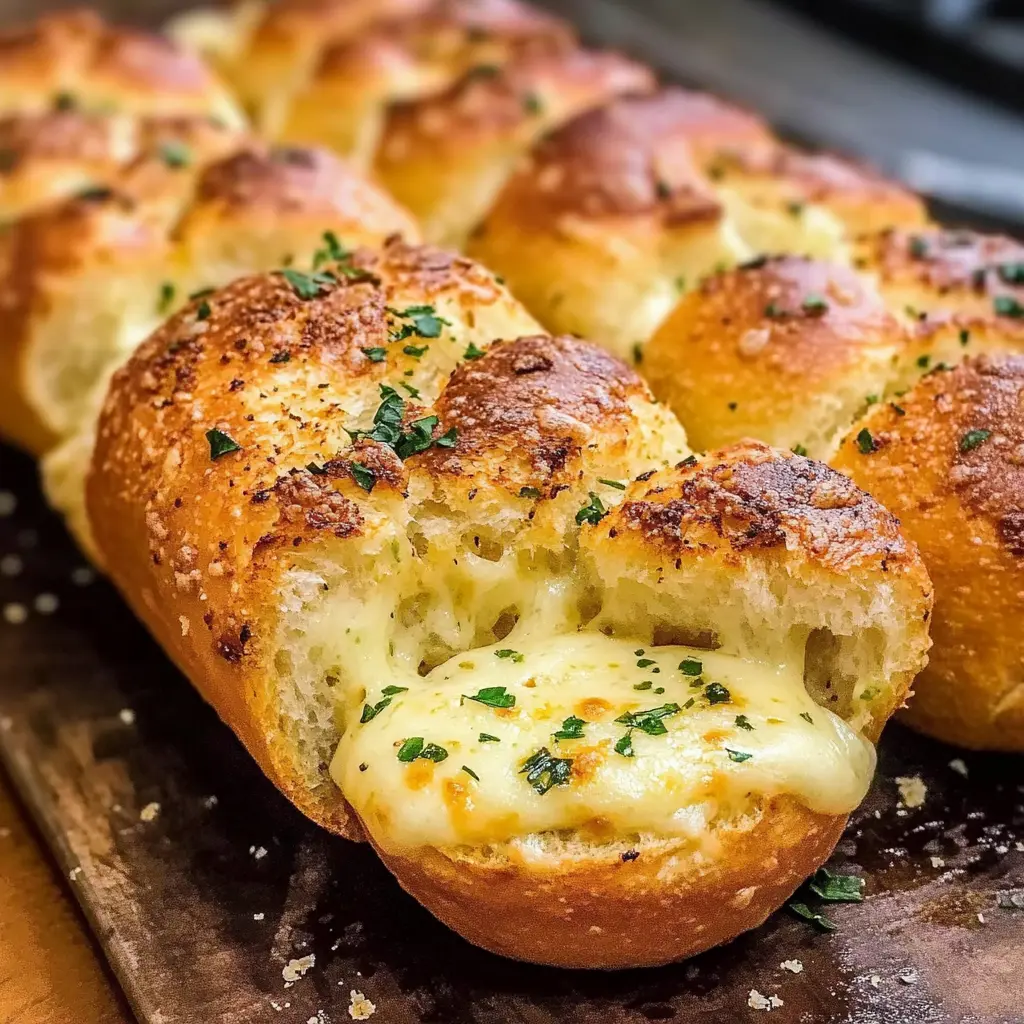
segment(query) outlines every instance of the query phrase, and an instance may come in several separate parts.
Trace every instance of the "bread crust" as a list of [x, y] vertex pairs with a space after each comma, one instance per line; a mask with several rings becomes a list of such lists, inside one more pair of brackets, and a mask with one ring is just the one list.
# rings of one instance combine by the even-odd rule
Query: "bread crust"
[[471, 850], [425, 850], [417, 857], [401, 857], [376, 849], [402, 886], [444, 923], [475, 944], [503, 956], [565, 968], [610, 969], [655, 966], [680, 960], [725, 942], [760, 925], [827, 859], [841, 835], [847, 818], [814, 814], [789, 798], [777, 798], [739, 825], [727, 824], [713, 834], [705, 851], [681, 841], [655, 841], [646, 838], [574, 854], [532, 855], [516, 845], [487, 856]]
[[915, 697], [902, 715], [911, 726], [943, 740], [978, 749], [1024, 751], [1024, 644], [1017, 626], [1024, 583], [1024, 423], [1020, 417], [1024, 394], [1024, 356], [985, 356], [969, 359], [953, 370], [931, 372], [909, 393], [881, 406], [852, 427], [833, 464], [890, 508], [920, 547], [936, 586], [936, 603], [931, 627], [935, 643], [929, 664], [917, 680]]

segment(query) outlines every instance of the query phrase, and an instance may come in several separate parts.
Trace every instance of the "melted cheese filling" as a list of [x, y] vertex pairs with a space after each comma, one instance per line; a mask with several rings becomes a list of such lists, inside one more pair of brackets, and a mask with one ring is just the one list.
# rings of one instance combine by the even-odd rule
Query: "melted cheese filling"
[[816, 812], [846, 815], [864, 798], [874, 770], [875, 748], [841, 719], [813, 701], [804, 687], [802, 651], [780, 664], [764, 664], [721, 653], [676, 646], [652, 648], [593, 632], [541, 637], [518, 628], [501, 643], [460, 653], [423, 676], [396, 659], [375, 676], [380, 688], [366, 692], [362, 713], [346, 714], [348, 724], [331, 765], [331, 774], [377, 843], [387, 849], [487, 844], [552, 830], [578, 829], [598, 840], [642, 832], [670, 836], [699, 836], [716, 816], [749, 807], [751, 796], [791, 795]]

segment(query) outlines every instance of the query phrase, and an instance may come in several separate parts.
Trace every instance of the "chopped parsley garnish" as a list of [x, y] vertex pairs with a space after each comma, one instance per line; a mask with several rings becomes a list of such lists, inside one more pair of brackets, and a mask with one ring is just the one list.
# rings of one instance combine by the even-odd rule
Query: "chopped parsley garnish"
[[964, 434], [961, 438], [959, 444], [959, 452], [966, 453], [974, 450], [981, 446], [991, 435], [992, 431], [985, 429], [972, 429]]
[[633, 685], [633, 689], [637, 691], [646, 691], [651, 689], [653, 685], [653, 681], [649, 680]]
[[598, 483], [615, 489], [624, 491], [626, 488], [626, 484], [622, 482], [614, 480], [599, 478]]
[[485, 355], [484, 351], [478, 347], [475, 343], [470, 342], [467, 347], [463, 355], [463, 358], [469, 360], [477, 360]]
[[929, 366], [931, 358], [930, 354], [926, 353], [917, 358], [916, 365], [920, 368], [925, 369]]
[[877, 450], [878, 446], [870, 431], [866, 428], [862, 428], [857, 435], [856, 440], [859, 449], [862, 454], [872, 454]]
[[533, 499], [539, 499], [541, 496], [541, 491], [537, 488], [529, 486], [523, 486], [518, 493], [518, 496], [522, 498]]
[[313, 461], [311, 461], [306, 464], [306, 470], [312, 474], [320, 476], [327, 475], [327, 470], [322, 466]]
[[731, 702], [731, 695], [729, 690], [724, 686], [717, 682], [711, 682], [705, 687], [704, 692], [705, 697], [711, 705], [727, 703]]
[[748, 752], [737, 751], [729, 748], [725, 748], [730, 760], [737, 763], [742, 763], [750, 759], [754, 756]]
[[805, 903], [793, 902], [788, 905], [788, 909], [800, 917], [813, 923], [823, 931], [832, 932], [837, 930], [837, 925], [827, 917], [810, 909]]
[[419, 305], [400, 310], [389, 307], [388, 312], [398, 319], [408, 321], [400, 326], [398, 330], [390, 332], [389, 336], [392, 341], [400, 341], [413, 336], [432, 339], [441, 336], [442, 326], [450, 326], [450, 322], [438, 316], [434, 307], [429, 305]]
[[436, 416], [424, 417], [411, 423], [407, 431], [402, 431], [405, 402], [395, 389], [385, 384], [380, 384], [381, 403], [374, 415], [373, 428], [368, 431], [348, 431], [353, 440], [364, 437], [390, 446], [402, 460], [428, 449], [435, 444], [441, 447], [453, 447], [458, 439], [454, 427], [435, 440], [432, 432], [439, 422]]
[[906, 415], [906, 410], [901, 406], [895, 403], [890, 403], [890, 406], [897, 416], [901, 416], [901, 417]]
[[481, 732], [478, 737], [478, 741], [482, 743], [496, 742], [500, 742], [500, 738], [491, 734]]
[[411, 356], [417, 359], [421, 358], [429, 348], [429, 346], [421, 346], [407, 345], [403, 347], [403, 353]]
[[639, 341], [633, 344], [631, 351], [634, 364], [639, 366], [643, 361], [643, 346]]
[[856, 875], [848, 875], [834, 874], [825, 868], [820, 868], [811, 878], [808, 882], [808, 888], [823, 900], [834, 902], [863, 902], [864, 880]]
[[402, 381], [400, 385], [413, 399], [420, 399], [420, 390], [414, 386]]
[[764, 309], [764, 315], [769, 318], [778, 318], [785, 315], [785, 311], [774, 302], [769, 302]]
[[555, 786], [567, 785], [571, 777], [572, 758], [555, 758], [545, 746], [526, 759], [519, 773], [526, 775], [527, 782], [542, 796]]
[[699, 676], [703, 670], [703, 665], [700, 660], [687, 658], [680, 662], [678, 668], [683, 674], [691, 676]]
[[291, 361], [291, 352], [283, 349], [281, 349], [274, 352], [269, 360], [270, 364], [283, 364]]
[[170, 140], [163, 143], [159, 148], [159, 154], [166, 166], [176, 169], [188, 167], [192, 161], [192, 153], [188, 146], [177, 140]]
[[494, 652], [496, 657], [500, 659], [508, 659], [518, 664], [523, 662], [525, 656], [520, 652], [510, 649], [502, 649]]
[[970, 331], [967, 329], [961, 329], [959, 335], [959, 341], [962, 346], [966, 346], [970, 340]]
[[829, 303], [820, 295], [813, 293], [805, 297], [801, 305], [803, 310], [810, 315], [815, 316], [820, 316], [829, 310]]
[[798, 217], [801, 216], [805, 209], [805, 203], [798, 201], [792, 201], [787, 203], [786, 209], [789, 214], [794, 217]]
[[218, 429], [214, 428], [207, 431], [205, 435], [210, 447], [210, 457], [213, 462], [227, 454], [241, 450], [241, 446], [227, 434]]
[[645, 658], [641, 658], [636, 662], [637, 668], [644, 668], [657, 664], [653, 659]]
[[395, 693], [403, 692], [408, 688], [396, 687], [388, 687], [382, 692], [386, 695], [374, 705], [364, 704], [360, 720], [360, 724], [365, 724], [372, 720], [382, 711], [391, 704]]
[[393, 696], [403, 692], [407, 692], [409, 688], [394, 685], [390, 685], [383, 688], [382, 693], [388, 696]]
[[917, 236], [912, 236], [909, 241], [908, 247], [911, 257], [915, 259], [923, 259], [927, 257], [929, 250], [927, 239]]
[[798, 456], [805, 457], [808, 455], [808, 449], [803, 445], [798, 443], [793, 446], [791, 450], [794, 454]]
[[802, 712], [799, 716], [800, 718], [813, 725], [813, 719], [809, 712]]
[[448, 756], [448, 751], [444, 748], [431, 742], [425, 743], [423, 737], [413, 737], [405, 740], [399, 749], [397, 756], [400, 762], [409, 763], [419, 759], [428, 760], [437, 763], [444, 761]]
[[476, 772], [467, 766], [466, 765], [462, 765], [460, 770], [462, 771], [478, 782], [480, 781], [479, 777]]
[[598, 495], [594, 492], [589, 492], [590, 501], [579, 509], [575, 516], [575, 520], [578, 525], [586, 523], [590, 525], [596, 525], [607, 515], [607, 511]]
[[174, 284], [170, 282], [165, 282], [161, 285], [157, 307], [157, 312], [162, 315], [167, 313], [170, 309], [175, 297], [176, 292], [176, 288]]
[[523, 108], [526, 113], [531, 115], [536, 116], [542, 113], [543, 107], [542, 102], [538, 96], [531, 92], [524, 95], [522, 99]]
[[62, 112], [70, 111], [75, 109], [77, 105], [76, 97], [71, 92], [65, 91], [61, 91], [56, 94], [53, 105], [55, 110]]
[[615, 752], [625, 757], [633, 757], [635, 756], [632, 744], [632, 732], [628, 732], [618, 740], [614, 747]]
[[560, 730], [553, 733], [553, 738], [563, 740], [579, 739], [584, 738], [583, 728], [585, 724], [585, 721], [576, 716], [569, 716], [563, 722]]
[[[326, 263], [331, 262], [345, 263], [351, 259], [351, 252], [345, 249], [336, 235], [333, 231], [325, 231], [322, 236], [325, 244], [324, 248], [316, 250], [313, 259], [313, 269], [317, 270]], [[342, 271], [347, 274], [358, 273], [355, 268], [343, 267]]]
[[354, 461], [350, 463], [350, 469], [351, 475], [355, 483], [362, 489], [368, 493], [372, 492], [377, 479], [375, 473], [365, 465]]
[[997, 266], [997, 272], [1000, 278], [1007, 284], [1018, 285], [1024, 284], [1024, 262], [1009, 262]]
[[489, 707], [503, 709], [515, 707], [516, 701], [515, 695], [508, 693], [506, 686], [499, 686], [481, 688], [475, 695], [461, 695], [466, 699], [477, 702]]
[[737, 727], [746, 731], [753, 731], [754, 727], [745, 715], [740, 714], [735, 717], [735, 724]]
[[665, 735], [668, 731], [662, 720], [683, 710], [678, 704], [670, 703], [646, 711], [627, 712], [616, 718], [615, 722], [640, 730], [651, 736]]
[[865, 403], [868, 407], [878, 403], [880, 399], [877, 394], [870, 394], [865, 397]]
[[196, 309], [196, 319], [199, 321], [206, 321], [210, 316], [212, 311], [209, 303], [206, 299], [202, 299]]
[[337, 283], [337, 279], [331, 274], [319, 272], [307, 273], [297, 271], [292, 268], [285, 268], [279, 272], [285, 279], [298, 297], [304, 300], [310, 300], [319, 296], [325, 288], [329, 288]]
[[996, 314], [1016, 319], [1024, 318], [1024, 306], [1015, 298], [1011, 296], [996, 296], [993, 302], [993, 307]]
[[386, 361], [387, 351], [382, 347], [377, 346], [373, 347], [360, 349], [371, 362], [377, 363]]

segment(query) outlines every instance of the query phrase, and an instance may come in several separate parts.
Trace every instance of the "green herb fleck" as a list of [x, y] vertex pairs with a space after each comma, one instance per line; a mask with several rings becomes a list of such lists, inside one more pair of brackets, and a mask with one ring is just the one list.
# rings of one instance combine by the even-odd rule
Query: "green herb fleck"
[[286, 267], [279, 272], [285, 279], [298, 297], [304, 300], [310, 300], [319, 296], [323, 290], [337, 284], [337, 280], [332, 274], [315, 272], [311, 273], [305, 273]]
[[434, 339], [441, 335], [443, 326], [450, 326], [450, 322], [438, 316], [434, 307], [430, 305], [417, 305], [401, 310], [389, 307], [387, 312], [400, 320], [408, 321], [400, 326], [397, 331], [391, 331], [389, 335], [392, 341], [400, 341], [415, 335], [422, 338]]
[[976, 449], [982, 445], [991, 435], [992, 431], [985, 429], [972, 429], [964, 434], [961, 438], [959, 444], [959, 452], [966, 453]]
[[622, 482], [614, 480], [599, 478], [598, 483], [615, 489], [624, 491], [626, 488], [626, 484]]
[[735, 717], [735, 724], [737, 727], [746, 731], [752, 731], [754, 727], [745, 715], [740, 714]]
[[594, 492], [589, 492], [590, 501], [578, 510], [575, 516], [575, 520], [578, 525], [585, 523], [592, 525], [596, 525], [607, 515], [607, 511], [598, 495]]
[[502, 649], [494, 652], [496, 657], [500, 659], [508, 659], [517, 664], [523, 662], [525, 656], [520, 652], [510, 649]]
[[585, 721], [576, 716], [569, 716], [563, 722], [561, 728], [553, 734], [553, 738], [563, 740], [567, 740], [584, 738], [583, 728], [585, 724]]
[[811, 922], [823, 931], [829, 932], [833, 932], [837, 930], [837, 925], [827, 917], [819, 913], [813, 911], [804, 903], [798, 902], [789, 903], [787, 908], [800, 917]]
[[227, 454], [241, 450], [241, 446], [227, 434], [218, 429], [214, 428], [207, 431], [205, 435], [210, 447], [210, 459], [214, 461]]
[[856, 440], [859, 449], [862, 454], [871, 454], [875, 452], [878, 447], [877, 443], [870, 432], [867, 428], [862, 428], [857, 435]]
[[808, 723], [813, 725], [813, 719], [809, 712], [802, 712], [799, 717], [808, 722]]
[[626, 725], [631, 728], [639, 729], [649, 735], [654, 736], [663, 735], [668, 732], [662, 720], [681, 711], [679, 704], [671, 703], [648, 710], [624, 713], [615, 719], [617, 723]]
[[466, 765], [462, 765], [460, 770], [464, 772], [476, 781], [478, 782], [480, 781], [479, 777], [476, 772], [467, 766]]
[[927, 240], [918, 236], [911, 236], [908, 247], [911, 257], [918, 260], [926, 258], [928, 255], [929, 249]]
[[810, 315], [815, 316], [820, 316], [827, 312], [829, 308], [828, 302], [821, 296], [815, 293], [813, 293], [805, 297], [801, 305], [803, 310]]
[[567, 785], [571, 777], [572, 758], [555, 758], [545, 746], [525, 760], [519, 774], [525, 774], [528, 783], [542, 796], [555, 786]]
[[637, 691], [646, 691], [651, 689], [653, 685], [653, 681], [649, 680], [633, 685], [633, 689]]
[[808, 449], [803, 445], [798, 443], [792, 447], [792, 451], [795, 455], [805, 457], [808, 455]]
[[469, 360], [475, 360], [484, 356], [485, 352], [474, 343], [470, 342], [463, 355], [463, 358]]
[[724, 686], [717, 682], [711, 682], [705, 687], [704, 692], [705, 697], [711, 705], [723, 704], [731, 702], [731, 695], [729, 690]]
[[687, 658], [680, 662], [678, 669], [684, 674], [690, 676], [699, 676], [703, 670], [703, 665], [700, 660]]
[[539, 499], [541, 496], [541, 492], [537, 487], [525, 486], [520, 489], [518, 496], [522, 498], [533, 499]]
[[481, 732], [478, 737], [478, 741], [482, 743], [500, 742], [500, 738], [491, 734]]
[[737, 751], [729, 748], [725, 748], [730, 760], [737, 763], [742, 763], [749, 760], [753, 757], [752, 753]]
[[464, 698], [477, 702], [489, 707], [503, 709], [515, 707], [516, 701], [515, 695], [508, 693], [506, 687], [502, 685], [482, 688], [473, 696], [463, 694]]
[[374, 472], [362, 463], [354, 461], [350, 463], [350, 472], [355, 483], [362, 489], [368, 493], [372, 492], [376, 482], [376, 476]]
[[998, 296], [994, 299], [993, 306], [994, 310], [997, 315], [1018, 319], [1024, 317], [1024, 306], [1015, 298], [1011, 296]]
[[808, 888], [823, 900], [834, 902], [863, 902], [864, 880], [856, 875], [835, 874], [824, 868], [820, 868], [808, 882]]
[[616, 743], [614, 747], [615, 752], [625, 757], [633, 757], [635, 756], [632, 744], [632, 739], [631, 732], [626, 732]]
[[385, 348], [378, 346], [374, 347], [360, 349], [371, 362], [377, 363], [384, 362], [387, 356], [387, 352]]
[[413, 737], [405, 740], [402, 744], [397, 754], [398, 760], [404, 763], [409, 763], [418, 759], [422, 759], [440, 763], [448, 757], [448, 750], [433, 743], [425, 743], [423, 737]]
[[159, 154], [166, 166], [176, 169], [188, 167], [192, 161], [192, 153], [188, 146], [177, 140], [169, 140], [160, 145]]

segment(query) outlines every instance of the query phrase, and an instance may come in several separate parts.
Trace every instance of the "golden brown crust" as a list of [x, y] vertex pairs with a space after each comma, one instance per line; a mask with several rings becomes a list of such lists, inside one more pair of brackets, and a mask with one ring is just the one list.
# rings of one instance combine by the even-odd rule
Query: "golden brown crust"
[[[511, 851], [507, 862], [489, 862], [469, 852], [427, 850], [413, 860], [377, 850], [403, 887], [445, 923], [472, 942], [503, 956], [568, 968], [616, 968], [657, 965], [679, 960], [724, 942], [763, 923], [830, 854], [842, 832], [847, 819], [814, 814], [788, 798], [779, 798], [762, 807], [754, 821], [720, 828], [707, 840], [717, 848], [705, 855], [681, 842], [639, 843], [633, 850], [590, 851], [579, 857], [528, 859]], [[642, 923], [642, 927], [622, 927], [625, 920]]]
[[695, 447], [706, 448], [753, 437], [787, 448], [798, 446], [816, 457], [827, 456], [835, 433], [844, 429], [870, 396], [882, 393], [893, 360], [906, 344], [902, 330], [878, 297], [852, 270], [836, 265], [789, 256], [759, 260], [705, 281], [698, 290], [683, 299], [652, 339], [644, 354], [644, 370], [656, 394], [685, 422]]
[[517, 214], [542, 223], [560, 215], [574, 215], [596, 220], [656, 213], [667, 228], [698, 219], [718, 219], [722, 209], [693, 160], [693, 116], [691, 94], [673, 88], [648, 97], [623, 97], [582, 115], [544, 139], [532, 152], [528, 165], [511, 180], [498, 203], [514, 207]]
[[954, 370], [928, 373], [910, 392], [881, 407], [853, 427], [833, 463], [900, 516], [907, 534], [919, 544], [937, 588], [932, 630], [935, 643], [929, 665], [916, 683], [917, 693], [905, 715], [910, 724], [944, 740], [982, 749], [1023, 750], [1024, 746], [1024, 647], [1018, 626], [1024, 572], [1024, 360], [1020, 356], [982, 357], [964, 362]]
[[31, 23], [7, 29], [0, 34], [0, 110], [38, 113], [56, 103], [91, 110], [112, 109], [134, 113], [179, 113], [220, 116], [238, 123], [233, 106], [214, 76], [198, 58], [163, 37], [106, 24], [96, 13], [86, 10], [74, 10], [45, 16]]
[[751, 189], [755, 195], [766, 185], [773, 186], [778, 205], [788, 205], [794, 218], [800, 218], [802, 205], [811, 204], [824, 206], [842, 222], [848, 231], [856, 233], [879, 230], [894, 225], [924, 226], [927, 222], [926, 207], [920, 198], [866, 166], [829, 154], [809, 154], [778, 144], [771, 152], [763, 147], [722, 150], [708, 168], [710, 176], [717, 183]]

